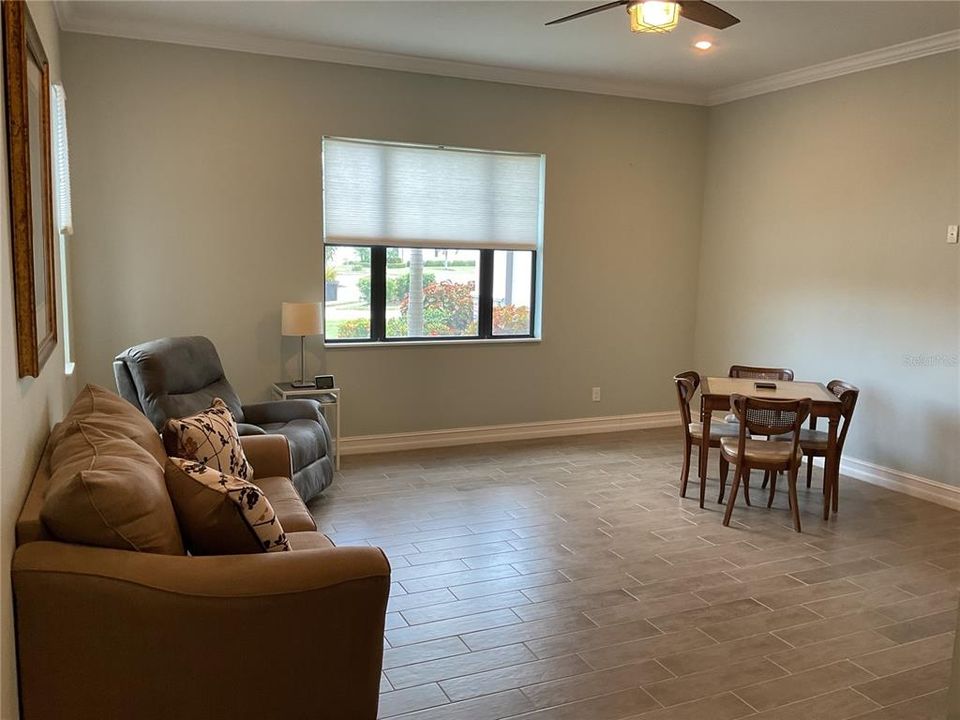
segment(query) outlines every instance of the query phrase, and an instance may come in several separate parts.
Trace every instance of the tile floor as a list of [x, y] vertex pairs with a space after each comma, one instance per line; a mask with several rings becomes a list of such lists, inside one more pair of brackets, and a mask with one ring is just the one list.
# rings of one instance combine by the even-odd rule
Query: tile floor
[[[793, 533], [783, 491], [769, 511], [756, 491], [752, 509], [739, 501], [731, 528], [723, 528], [715, 478], [709, 482], [707, 508], [697, 508], [697, 483], [691, 478], [688, 500], [677, 497], [681, 445], [674, 429], [345, 458], [334, 486], [311, 506], [320, 526], [338, 543], [383, 546], [392, 564], [392, 592], [387, 615], [380, 716], [410, 720], [562, 720], [792, 720], [922, 720], [944, 717], [960, 582], [960, 513], [842, 477], [839, 515], [825, 523], [818, 516], [821, 501], [819, 472], [811, 490], [799, 490], [804, 534]], [[717, 478], [716, 457], [711, 456], [710, 475]]]

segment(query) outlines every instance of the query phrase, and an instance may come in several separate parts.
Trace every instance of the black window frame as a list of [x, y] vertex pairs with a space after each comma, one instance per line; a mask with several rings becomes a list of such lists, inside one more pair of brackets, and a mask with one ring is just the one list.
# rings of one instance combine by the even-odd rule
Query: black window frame
[[[521, 334], [493, 334], [493, 284], [495, 248], [479, 248], [478, 312], [477, 335], [388, 337], [386, 333], [386, 288], [387, 250], [398, 246], [386, 245], [357, 245], [337, 243], [326, 243], [324, 247], [361, 247], [370, 249], [370, 338], [325, 338], [325, 345], [374, 343], [395, 344], [433, 342], [479, 342], [536, 338], [536, 311], [538, 250], [520, 250], [531, 253], [530, 316], [529, 332]], [[438, 248], [423, 246], [422, 250], [434, 250]]]

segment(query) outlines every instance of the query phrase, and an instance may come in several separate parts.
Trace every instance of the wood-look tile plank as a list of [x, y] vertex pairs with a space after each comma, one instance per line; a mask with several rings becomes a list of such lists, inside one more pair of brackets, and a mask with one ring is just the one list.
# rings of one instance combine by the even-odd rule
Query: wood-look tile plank
[[401, 611], [400, 613], [408, 624], [412, 625], [465, 616], [485, 611], [506, 608], [514, 608], [530, 602], [520, 591], [511, 591], [506, 593], [478, 597], [466, 600], [455, 600], [451, 602], [442, 602]]
[[439, 638], [460, 635], [474, 631], [483, 631], [507, 625], [517, 624], [521, 622], [519, 618], [508, 609], [503, 609], [479, 613], [463, 617], [421, 624], [388, 631], [384, 634], [393, 647], [397, 647]]
[[904, 644], [859, 655], [852, 658], [855, 663], [878, 676], [886, 676], [903, 670], [921, 666], [953, 656], [954, 633], [950, 632]]
[[900, 622], [917, 618], [942, 611], [957, 609], [960, 598], [960, 593], [956, 589], [952, 589], [881, 605], [876, 608], [878, 612], [888, 617], [893, 621]]
[[693, 593], [681, 593], [643, 601], [636, 601], [628, 604], [624, 603], [598, 610], [587, 610], [584, 614], [598, 625], [610, 625], [635, 620], [662, 617], [695, 609], [706, 608], [708, 603]]
[[432, 682], [436, 682], [471, 674], [537, 660], [536, 656], [521, 643], [485, 651], [460, 653], [449, 656], [388, 669], [384, 672], [394, 688], [399, 689]]
[[666, 680], [645, 686], [645, 690], [655, 698], [663, 707], [668, 707], [729, 691], [751, 684], [784, 676], [788, 673], [782, 668], [760, 657], [737, 661], [737, 655], [730, 655], [727, 663], [705, 671]]
[[736, 694], [754, 708], [761, 712], [809, 698], [821, 694], [844, 688], [870, 680], [874, 675], [848, 661], [841, 661], [802, 672], [771, 680], [750, 685], [736, 690]]
[[395, 690], [380, 694], [379, 711], [378, 717], [384, 718], [444, 704], [450, 702], [438, 685], [434, 684], [428, 684], [401, 690]]
[[[465, 570], [445, 574], [433, 575], [406, 580], [400, 580], [401, 584], [408, 593], [413, 593], [436, 589], [456, 587], [472, 583], [497, 580], [517, 576], [517, 572], [509, 566], [496, 566], [494, 567], [471, 570]], [[407, 569], [417, 569], [415, 566]]]
[[956, 628], [957, 620], [957, 614], [954, 609], [916, 618], [884, 627], [876, 631], [898, 643], [906, 643], [951, 631]]
[[855, 720], [942, 720], [947, 712], [947, 691], [940, 691], [909, 700], [857, 716]]
[[600, 671], [591, 671], [570, 677], [522, 687], [522, 691], [538, 709], [560, 705], [633, 688], [637, 688], [673, 677], [671, 673], [655, 661], [644, 661], [639, 663], [624, 665]]
[[582, 659], [575, 655], [567, 655], [554, 658], [513, 665], [503, 668], [493, 669], [440, 682], [440, 686], [452, 701], [463, 700], [478, 696], [539, 683], [589, 672], [590, 668]]
[[660, 635], [660, 632], [646, 621], [641, 620], [621, 624], [596, 627], [592, 626], [582, 630], [539, 638], [528, 639], [525, 644], [540, 658], [554, 657], [576, 652], [581, 653], [593, 649], [643, 638]]
[[804, 604], [819, 600], [860, 592], [863, 588], [846, 579], [839, 579], [765, 595], [758, 596], [755, 600], [774, 610], [795, 605]]
[[794, 673], [841, 660], [855, 657], [891, 647], [895, 644], [892, 640], [871, 630], [846, 635], [777, 653], [770, 656], [773, 661]]
[[717, 695], [664, 709], [638, 714], [628, 720], [707, 720], [734, 720], [754, 715], [753, 709], [732, 693], [724, 693]]
[[515, 720], [586, 720], [620, 720], [652, 708], [658, 707], [656, 701], [641, 689], [635, 688], [618, 692], [547, 708], [516, 716]]
[[662, 631], [669, 632], [691, 627], [705, 626], [766, 611], [765, 607], [753, 599], [742, 599], [716, 605], [649, 618], [649, 622]]
[[[654, 658], [715, 645], [717, 644], [707, 635], [695, 629], [688, 630], [602, 646], [594, 649], [581, 651], [580, 655], [595, 669], [603, 669]], [[526, 643], [539, 656], [544, 650], [535, 643]]]
[[584, 629], [596, 627], [590, 620], [580, 613], [570, 613], [539, 620], [512, 625], [508, 628], [500, 627], [479, 630], [461, 635], [461, 639], [473, 650], [480, 650], [562, 634]]
[[858, 592], [805, 603], [805, 607], [824, 617], [833, 617], [863, 611], [878, 609], [882, 606], [915, 598], [912, 594], [891, 586], [877, 590]]
[[817, 621], [803, 625], [774, 631], [774, 634], [796, 647], [800, 647], [850, 634], [864, 630], [870, 630], [891, 624], [889, 618], [877, 612], [869, 611], [864, 611]]
[[728, 641], [766, 632], [774, 631], [814, 622], [820, 619], [819, 615], [803, 606], [794, 606], [772, 611], [758, 613], [745, 618], [739, 618], [732, 620], [699, 626], [701, 630], [719, 642]]
[[705, 648], [680, 653], [658, 656], [658, 661], [677, 676], [688, 675], [720, 667], [730, 662], [731, 659], [741, 660], [770, 655], [790, 646], [772, 634], [762, 634], [709, 646]]
[[425, 710], [397, 716], [397, 720], [501, 720], [505, 718], [512, 718], [518, 714], [533, 709], [530, 701], [520, 692], [516, 690], [510, 690], [502, 693], [498, 693], [460, 702], [451, 703]]
[[854, 689], [882, 706], [892, 705], [947, 688], [950, 682], [952, 660], [941, 660], [936, 662], [860, 684], [854, 685]]
[[812, 585], [842, 578], [851, 578], [887, 568], [886, 564], [870, 558], [866, 558], [845, 563], [793, 573], [792, 577], [808, 585]]
[[845, 688], [804, 700], [785, 705], [751, 716], [751, 720], [847, 720], [877, 708], [877, 704], [851, 689]]
[[[448, 589], [460, 600], [501, 593], [513, 590], [528, 590], [561, 583], [570, 583], [569, 579], [554, 570], [549, 572], [527, 575], [516, 574], [510, 577], [455, 586]], [[538, 601], [526, 591], [524, 594], [534, 602]], [[557, 594], [562, 596], [562, 592]]]
[[449, 637], [395, 648], [390, 647], [384, 650], [383, 665], [384, 670], [401, 666], [428, 662], [438, 659], [471, 652], [468, 647], [457, 637]]
[[576, 610], [583, 611], [596, 610], [613, 607], [619, 605], [631, 605], [637, 602], [636, 598], [631, 595], [623, 589], [617, 589], [592, 593], [587, 593], [565, 599], [535, 603], [531, 602], [513, 608], [515, 613], [525, 621], [536, 620]]

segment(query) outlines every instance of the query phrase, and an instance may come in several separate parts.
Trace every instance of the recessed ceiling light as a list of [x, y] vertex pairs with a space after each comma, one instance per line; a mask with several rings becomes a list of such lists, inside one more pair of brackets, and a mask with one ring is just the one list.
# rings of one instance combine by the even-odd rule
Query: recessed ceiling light
[[695, 43], [694, 46], [696, 49], [703, 51], [709, 50], [713, 45], [712, 41], [704, 40], [700, 40]]

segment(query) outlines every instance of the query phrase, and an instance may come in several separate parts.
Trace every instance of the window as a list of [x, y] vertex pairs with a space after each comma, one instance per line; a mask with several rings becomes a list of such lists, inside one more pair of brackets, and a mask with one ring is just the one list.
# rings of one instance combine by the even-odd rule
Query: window
[[544, 156], [324, 137], [323, 147], [326, 337], [327, 342], [441, 340], [462, 339], [482, 340], [535, 336], [539, 262], [542, 231]]
[[70, 171], [64, 89], [61, 84], [53, 84], [51, 88], [52, 98], [52, 134], [56, 214], [59, 237], [59, 250], [61, 262], [60, 278], [61, 310], [65, 368], [66, 374], [71, 374], [75, 366], [73, 358], [71, 334], [71, 318], [69, 298], [69, 250], [67, 239], [73, 233]]

